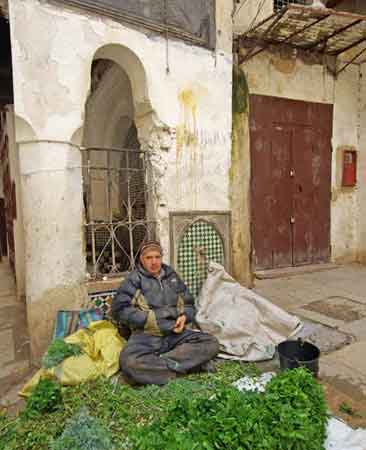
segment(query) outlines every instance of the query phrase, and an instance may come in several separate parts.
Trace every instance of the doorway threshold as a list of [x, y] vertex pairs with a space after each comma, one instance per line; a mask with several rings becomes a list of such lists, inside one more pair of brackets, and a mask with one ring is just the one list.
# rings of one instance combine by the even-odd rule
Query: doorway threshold
[[281, 268], [255, 271], [254, 274], [257, 279], [270, 279], [281, 278], [300, 275], [302, 274], [311, 273], [322, 271], [333, 270], [339, 268], [340, 266], [336, 264], [330, 263], [326, 263], [322, 264], [314, 264], [301, 266]]

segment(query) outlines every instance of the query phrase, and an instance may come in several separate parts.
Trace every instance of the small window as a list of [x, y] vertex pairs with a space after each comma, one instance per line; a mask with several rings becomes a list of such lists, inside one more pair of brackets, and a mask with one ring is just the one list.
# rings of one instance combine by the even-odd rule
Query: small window
[[313, 4], [312, 3], [312, 1], [306, 0], [274, 0], [274, 11], [279, 11], [290, 4], [307, 5]]

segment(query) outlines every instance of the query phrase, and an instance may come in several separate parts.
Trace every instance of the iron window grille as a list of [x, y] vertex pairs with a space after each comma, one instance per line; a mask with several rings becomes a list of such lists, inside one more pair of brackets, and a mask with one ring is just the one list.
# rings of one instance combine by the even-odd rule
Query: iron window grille
[[304, 5], [308, 5], [312, 3], [312, 0], [274, 0], [274, 11], [277, 12], [291, 4]]
[[148, 154], [140, 149], [114, 148], [84, 148], [83, 153], [83, 175], [85, 218], [85, 237], [87, 268], [89, 274], [94, 278], [126, 272], [134, 269], [142, 242], [146, 239], [155, 238], [155, 221], [148, 218], [147, 207], [149, 196], [147, 181]]

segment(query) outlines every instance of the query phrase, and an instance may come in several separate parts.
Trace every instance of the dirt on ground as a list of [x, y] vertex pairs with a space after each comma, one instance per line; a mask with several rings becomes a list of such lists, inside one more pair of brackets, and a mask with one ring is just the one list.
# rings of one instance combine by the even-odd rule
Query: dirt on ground
[[366, 428], [366, 398], [355, 385], [352, 385], [346, 381], [335, 377], [333, 378], [321, 378], [319, 382], [324, 386], [328, 407], [331, 413], [344, 421], [353, 428]]
[[0, 387], [0, 411], [4, 411], [11, 416], [15, 416], [24, 408], [25, 404], [25, 399], [19, 396], [19, 392], [25, 384], [34, 374], [38, 369], [33, 367], [25, 372], [19, 373], [15, 373], [6, 378], [2, 379], [2, 384]]
[[325, 316], [333, 318], [347, 323], [355, 321], [362, 319], [366, 317], [366, 305], [348, 298], [342, 297], [333, 296], [322, 300], [312, 302], [304, 306], [303, 308], [312, 311], [316, 312]]

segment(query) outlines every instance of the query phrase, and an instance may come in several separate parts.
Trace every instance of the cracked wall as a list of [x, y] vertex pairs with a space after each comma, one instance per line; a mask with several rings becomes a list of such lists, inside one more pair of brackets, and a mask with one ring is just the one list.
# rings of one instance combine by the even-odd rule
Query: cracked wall
[[[77, 302], [73, 287], [82, 284], [85, 273], [85, 258], [82, 239], [83, 217], [81, 159], [79, 147], [83, 133], [85, 103], [89, 93], [91, 64], [94, 58], [112, 59], [124, 69], [131, 82], [135, 120], [142, 148], [151, 151], [155, 194], [150, 214], [159, 220], [159, 234], [166, 250], [166, 260], [169, 261], [169, 212], [189, 209], [226, 210], [230, 208], [228, 175], [230, 164], [231, 134], [231, 85], [232, 65], [231, 42], [232, 36], [231, 21], [232, 3], [225, 0], [217, 1], [217, 50], [211, 51], [197, 47], [131, 28], [107, 18], [90, 14], [74, 8], [63, 8], [56, 4], [35, 0], [9, 0], [12, 40], [16, 125], [16, 136], [19, 147], [24, 203], [23, 207], [26, 243], [27, 298], [31, 329], [37, 327], [37, 339], [33, 339], [32, 353], [36, 356], [41, 354], [49, 337], [56, 309], [65, 302], [63, 293], [70, 293], [70, 304]], [[54, 306], [45, 309], [42, 320], [35, 319], [46, 303]]]

